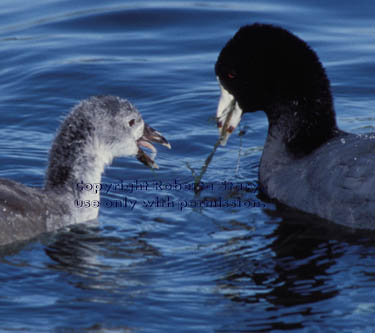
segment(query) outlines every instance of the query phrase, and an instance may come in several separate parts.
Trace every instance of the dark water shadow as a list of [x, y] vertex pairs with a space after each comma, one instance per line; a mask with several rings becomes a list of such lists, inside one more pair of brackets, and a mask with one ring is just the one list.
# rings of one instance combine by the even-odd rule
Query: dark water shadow
[[[277, 205], [274, 209], [262, 209], [269, 219], [265, 219], [265, 224], [275, 225], [273, 232], [257, 237], [256, 230], [244, 238], [227, 240], [227, 247], [232, 253], [225, 251], [225, 255], [231, 258], [231, 267], [227, 267], [225, 274], [216, 281], [221, 292], [229, 299], [245, 309], [238, 318], [238, 322], [234, 327], [240, 331], [253, 332], [267, 332], [275, 330], [287, 331], [305, 328], [302, 318], [309, 320], [315, 320], [332, 315], [332, 308], [324, 305], [327, 300], [334, 298], [342, 293], [342, 286], [338, 284], [340, 274], [336, 264], [350, 251], [354, 248], [360, 256], [365, 256], [369, 253], [374, 253], [375, 243], [375, 233], [362, 230], [355, 230], [326, 221], [282, 205]], [[262, 241], [258, 248], [254, 249], [254, 244], [258, 239]], [[227, 328], [223, 327], [217, 332], [226, 332]]]
[[136, 267], [161, 255], [157, 249], [146, 242], [143, 238], [142, 232], [134, 234], [132, 233], [122, 235], [123, 237], [117, 236], [118, 230], [108, 232], [105, 229], [82, 226], [77, 226], [68, 232], [59, 234], [52, 243], [45, 248], [45, 252], [53, 261], [48, 264], [48, 268], [63, 273], [68, 273], [70, 282], [77, 288], [85, 290], [87, 289], [116, 290], [128, 287], [135, 284], [142, 285], [144, 281], [136, 281], [138, 277], [132, 273]]

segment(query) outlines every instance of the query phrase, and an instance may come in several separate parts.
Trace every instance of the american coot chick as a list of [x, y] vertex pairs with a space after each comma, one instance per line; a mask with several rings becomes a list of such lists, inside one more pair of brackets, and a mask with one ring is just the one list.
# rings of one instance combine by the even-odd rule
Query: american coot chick
[[75, 201], [97, 202], [100, 195], [99, 191], [84, 191], [76, 184], [101, 184], [101, 175], [106, 165], [110, 164], [115, 157], [135, 155], [140, 161], [152, 168], [157, 168], [156, 163], [139, 147], [144, 146], [149, 149], [155, 154], [156, 150], [150, 142], [156, 142], [170, 148], [168, 141], [158, 132], [145, 124], [139, 112], [127, 101], [113, 96], [102, 96], [90, 98], [79, 103], [71, 112], [62, 124], [53, 143], [49, 156], [49, 163], [44, 188], [40, 189], [28, 187], [10, 180], [0, 179], [0, 246], [21, 240], [26, 240], [41, 233], [55, 230], [61, 227], [94, 219], [98, 216], [99, 208], [94, 204], [89, 208], [78, 208]]
[[261, 191], [269, 197], [289, 206], [353, 228], [375, 229], [375, 135], [356, 135], [343, 132], [337, 128], [329, 81], [324, 69], [314, 51], [303, 41], [283, 28], [262, 24], [254, 24], [241, 28], [222, 50], [218, 58], [215, 69], [221, 89], [221, 96], [217, 112], [217, 120], [223, 145], [238, 124], [243, 112], [253, 112], [261, 110], [266, 113], [269, 125], [259, 170], [259, 180]]

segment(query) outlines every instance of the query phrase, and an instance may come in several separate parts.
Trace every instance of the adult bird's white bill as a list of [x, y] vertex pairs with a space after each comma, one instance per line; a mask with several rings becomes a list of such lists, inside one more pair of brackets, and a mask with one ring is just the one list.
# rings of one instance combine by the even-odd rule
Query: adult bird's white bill
[[221, 94], [216, 115], [217, 125], [219, 129], [220, 135], [220, 144], [225, 146], [228, 139], [231, 134], [239, 124], [243, 112], [236, 101], [233, 95], [228, 92], [222, 85], [219, 80], [219, 85], [221, 90]]

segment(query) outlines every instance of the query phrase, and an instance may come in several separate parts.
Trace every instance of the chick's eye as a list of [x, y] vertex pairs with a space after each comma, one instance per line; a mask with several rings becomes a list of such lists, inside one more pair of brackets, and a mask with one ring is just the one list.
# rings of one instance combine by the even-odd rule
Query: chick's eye
[[134, 125], [135, 121], [135, 119], [133, 119], [129, 121], [129, 126], [132, 127]]

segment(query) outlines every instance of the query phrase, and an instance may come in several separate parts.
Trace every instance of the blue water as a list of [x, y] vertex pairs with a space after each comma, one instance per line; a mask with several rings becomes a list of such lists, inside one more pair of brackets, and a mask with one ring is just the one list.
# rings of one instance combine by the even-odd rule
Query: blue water
[[[212, 185], [195, 198], [192, 191], [154, 187], [155, 182], [168, 184], [193, 182], [192, 170], [198, 173], [219, 135], [214, 120], [219, 93], [213, 69], [217, 55], [225, 43], [241, 25], [258, 21], [282, 25], [309, 42], [319, 55], [331, 80], [339, 126], [344, 130], [360, 133], [375, 131], [375, 1], [364, 0], [360, 3], [345, 1], [140, 1], [2, 0], [0, 6], [0, 177], [12, 179], [32, 186], [42, 186], [51, 142], [61, 120], [76, 102], [91, 95], [112, 94], [127, 98], [137, 106], [146, 121], [165, 135], [173, 146], [171, 151], [160, 147], [157, 159], [160, 169], [154, 173], [132, 158], [119, 158], [105, 172], [102, 183], [147, 181], [152, 185], [146, 190], [103, 193], [102, 200], [109, 206], [101, 208], [98, 225], [75, 228], [29, 242], [2, 254], [0, 260], [0, 331], [45, 332], [97, 331], [108, 332], [375, 332], [375, 245], [374, 236], [320, 223], [312, 218], [279, 209], [259, 199], [255, 190], [223, 189], [223, 180], [237, 184], [256, 183], [258, 166], [267, 128], [266, 118], [263, 113], [246, 114], [241, 124], [244, 136], [235, 131], [226, 147], [219, 148], [203, 180]], [[192, 207], [207, 197], [253, 203], [251, 207], [220, 208]], [[158, 198], [173, 200], [175, 207], [146, 207], [142, 202]], [[125, 196], [138, 202], [134, 209], [108, 207]]]

